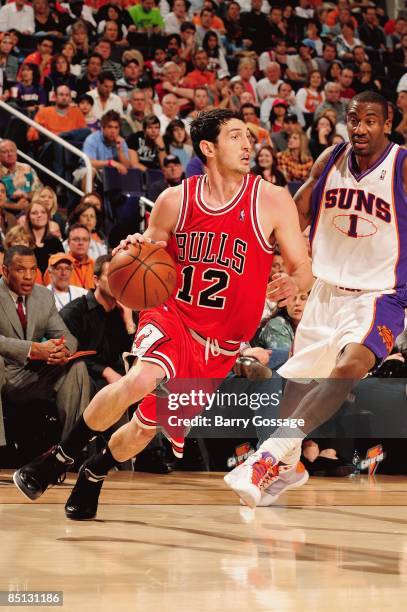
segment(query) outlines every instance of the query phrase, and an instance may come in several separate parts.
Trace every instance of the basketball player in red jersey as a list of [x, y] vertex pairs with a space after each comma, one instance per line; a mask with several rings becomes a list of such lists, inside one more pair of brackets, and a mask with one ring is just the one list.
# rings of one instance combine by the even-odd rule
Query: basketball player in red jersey
[[[160, 382], [175, 378], [224, 378], [234, 364], [241, 343], [253, 337], [262, 313], [272, 261], [272, 240], [277, 240], [290, 276], [277, 274], [268, 287], [268, 294], [283, 305], [291, 295], [308, 290], [312, 283], [311, 271], [295, 205], [287, 191], [249, 174], [250, 142], [246, 124], [231, 111], [218, 109], [201, 114], [191, 125], [191, 136], [196, 154], [206, 163], [207, 175], [184, 180], [183, 185], [167, 189], [156, 201], [147, 231], [142, 235], [137, 234], [122, 243], [153, 241], [169, 247], [177, 263], [179, 282], [174, 294], [163, 306], [142, 312], [131, 355], [127, 356], [128, 372], [121, 380], [102, 389], [93, 399], [69, 435], [57, 446], [15, 473], [14, 482], [28, 498], [36, 499], [63, 475], [89, 440], [115, 423], [130, 405], [142, 400], [132, 420], [113, 434], [108, 444], [101, 452], [85, 462], [80, 471], [77, 482], [65, 507], [67, 517], [76, 520], [93, 518], [96, 514], [99, 493], [108, 470], [115, 465], [137, 455], [156, 434], [157, 418], [154, 392]], [[182, 456], [183, 437], [169, 434], [175, 455]]]
[[[314, 276], [317, 278], [296, 333], [293, 356], [278, 370], [282, 377], [291, 380], [286, 384], [281, 416], [304, 421], [297, 428], [281, 427], [247, 461], [224, 477], [226, 482], [250, 507], [273, 504], [284, 490], [296, 488], [305, 482], [304, 474], [296, 470], [303, 439], [338, 410], [355, 384], [389, 354], [398, 335], [403, 331], [407, 304], [407, 151], [388, 140], [392, 125], [387, 113], [387, 100], [374, 92], [367, 91], [356, 95], [349, 103], [347, 114], [347, 126], [350, 142], [328, 148], [317, 160], [308, 179], [295, 196], [303, 229], [309, 225]], [[293, 383], [301, 379], [309, 384]]]

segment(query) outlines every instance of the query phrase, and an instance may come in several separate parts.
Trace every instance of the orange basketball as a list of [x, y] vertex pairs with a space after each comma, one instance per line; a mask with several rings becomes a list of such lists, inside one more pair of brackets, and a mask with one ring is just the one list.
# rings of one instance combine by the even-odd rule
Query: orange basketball
[[125, 250], [119, 251], [110, 262], [108, 280], [111, 291], [114, 297], [125, 306], [137, 311], [158, 306], [167, 300], [174, 290], [176, 283], [176, 268], [173, 260], [163, 247], [149, 243], [138, 243], [130, 246]]

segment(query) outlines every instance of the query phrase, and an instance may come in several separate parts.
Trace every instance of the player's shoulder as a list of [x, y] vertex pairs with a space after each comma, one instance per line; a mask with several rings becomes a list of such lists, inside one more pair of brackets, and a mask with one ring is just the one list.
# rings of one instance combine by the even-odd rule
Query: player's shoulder
[[259, 195], [260, 205], [263, 201], [265, 204], [270, 203], [270, 198], [274, 201], [278, 202], [282, 200], [281, 199], [285, 200], [289, 197], [289, 193], [285, 187], [276, 186], [268, 181], [261, 179], [259, 182]]
[[182, 183], [176, 186], [168, 187], [159, 195], [156, 201], [155, 205], [159, 205], [164, 204], [174, 206], [180, 205], [183, 192], [183, 185]]

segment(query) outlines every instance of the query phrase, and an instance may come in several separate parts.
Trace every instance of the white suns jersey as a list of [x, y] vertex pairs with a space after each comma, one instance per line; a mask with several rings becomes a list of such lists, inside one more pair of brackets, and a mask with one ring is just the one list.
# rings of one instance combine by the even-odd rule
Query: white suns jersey
[[330, 284], [351, 289], [386, 290], [407, 285], [407, 197], [403, 187], [403, 163], [407, 155], [407, 151], [390, 142], [382, 155], [371, 168], [363, 172], [357, 171], [351, 145], [344, 143], [336, 147], [312, 193], [312, 216], [310, 237], [312, 248], [314, 275]]

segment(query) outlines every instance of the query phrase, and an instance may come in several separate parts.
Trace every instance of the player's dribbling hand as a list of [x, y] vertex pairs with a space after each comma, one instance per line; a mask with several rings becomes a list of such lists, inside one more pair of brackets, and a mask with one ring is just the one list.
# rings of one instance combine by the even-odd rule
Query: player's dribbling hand
[[155, 241], [148, 237], [138, 233], [134, 233], [136, 234], [128, 235], [126, 239], [121, 240], [118, 246], [114, 248], [112, 252], [112, 257], [120, 251], [127, 249], [129, 245], [133, 244], [142, 243], [151, 243], [156, 244], [165, 248], [168, 244], [164, 241]]
[[267, 298], [278, 303], [279, 308], [286, 306], [290, 298], [294, 297], [298, 292], [298, 288], [294, 280], [288, 275], [284, 273], [277, 273], [272, 276], [272, 280], [267, 287]]

